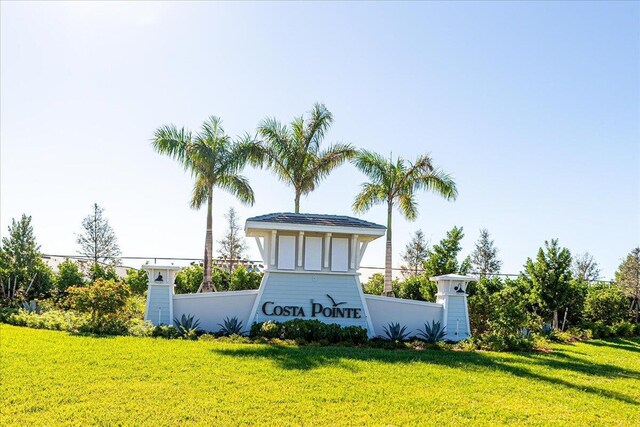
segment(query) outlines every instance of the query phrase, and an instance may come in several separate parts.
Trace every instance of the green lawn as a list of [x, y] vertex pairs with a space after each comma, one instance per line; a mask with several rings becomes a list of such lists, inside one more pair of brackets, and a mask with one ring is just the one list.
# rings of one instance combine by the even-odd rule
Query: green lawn
[[418, 425], [504, 424], [637, 425], [640, 414], [640, 339], [602, 340], [555, 346], [552, 354], [515, 354], [480, 352], [398, 351], [325, 347], [281, 347], [262, 345], [247, 345], [126, 337], [102, 338], [75, 336], [67, 333], [16, 327], [1, 324], [0, 329], [1, 425], [99, 424], [104, 425], [167, 425], [193, 423], [212, 425]]

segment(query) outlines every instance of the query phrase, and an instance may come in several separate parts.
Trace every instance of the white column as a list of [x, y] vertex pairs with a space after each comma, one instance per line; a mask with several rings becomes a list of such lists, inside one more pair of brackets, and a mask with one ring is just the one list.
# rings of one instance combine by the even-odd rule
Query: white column
[[300, 231], [299, 233], [298, 242], [297, 265], [298, 267], [302, 267], [303, 263], [303, 251], [304, 231]]
[[270, 264], [274, 266], [275, 266], [276, 262], [276, 242], [277, 232], [276, 230], [272, 230], [271, 234], [270, 251]]
[[359, 235], [355, 234], [353, 236], [352, 234], [351, 245], [350, 266], [351, 269], [355, 269], [356, 267], [357, 251], [358, 247], [358, 241]]
[[324, 268], [328, 268], [329, 266], [329, 255], [331, 239], [332, 233], [326, 233], [325, 235], [324, 256]]

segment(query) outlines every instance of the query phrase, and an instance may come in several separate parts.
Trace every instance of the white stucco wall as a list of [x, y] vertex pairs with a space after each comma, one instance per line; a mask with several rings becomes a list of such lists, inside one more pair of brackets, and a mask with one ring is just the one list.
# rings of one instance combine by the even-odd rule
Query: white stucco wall
[[365, 295], [365, 299], [373, 325], [375, 336], [381, 336], [385, 338], [384, 327], [388, 327], [388, 323], [400, 323], [401, 326], [406, 326], [410, 337], [417, 335], [419, 329], [424, 329], [424, 324], [434, 321], [442, 323], [443, 317], [443, 306], [440, 304], [397, 298], [392, 298], [370, 295]]
[[184, 314], [188, 316], [191, 315], [200, 320], [200, 327], [204, 330], [210, 332], [218, 332], [220, 328], [219, 324], [223, 324], [225, 318], [237, 317], [241, 321], [242, 321], [246, 331], [250, 328], [249, 317], [258, 292], [257, 290], [246, 290], [242, 291], [214, 292], [210, 293], [192, 294], [173, 295], [173, 307], [174, 317], [179, 318]]

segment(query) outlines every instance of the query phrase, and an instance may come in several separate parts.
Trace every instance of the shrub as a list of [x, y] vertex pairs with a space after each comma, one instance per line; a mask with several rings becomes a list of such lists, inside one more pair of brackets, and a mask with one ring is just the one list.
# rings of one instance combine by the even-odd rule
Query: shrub
[[76, 310], [82, 313], [90, 313], [92, 322], [96, 323], [108, 316], [120, 314], [120, 312], [127, 303], [127, 299], [131, 293], [129, 286], [127, 284], [118, 282], [111, 280], [97, 279], [91, 286], [85, 287], [72, 287], [68, 289], [71, 306]]
[[228, 317], [224, 319], [224, 324], [218, 324], [221, 328], [219, 332], [222, 336], [240, 335], [242, 334], [243, 326], [244, 326], [242, 321], [239, 321], [237, 317], [229, 318]]
[[262, 279], [263, 273], [258, 272], [254, 271], [249, 271], [243, 266], [241, 265], [236, 268], [231, 276], [230, 282], [229, 289], [234, 291], [239, 290], [258, 289], [260, 285]]
[[398, 323], [390, 323], [385, 327], [382, 328], [387, 338], [392, 341], [403, 341], [407, 340], [408, 336], [408, 332], [406, 330], [406, 326], [402, 326]]
[[445, 328], [443, 328], [440, 322], [432, 321], [431, 326], [427, 323], [424, 324], [424, 330], [419, 330], [418, 337], [429, 343], [434, 343], [443, 340], [446, 334]]
[[141, 269], [137, 269], [131, 268], [126, 271], [127, 275], [124, 280], [129, 286], [132, 292], [136, 294], [142, 295], [148, 288], [148, 274], [145, 270]]
[[75, 262], [70, 259], [67, 259], [58, 265], [58, 271], [55, 277], [55, 286], [59, 292], [64, 294], [70, 286], [84, 286], [85, 282], [84, 277], [76, 262]]
[[171, 325], [159, 325], [152, 329], [151, 337], [154, 337], [170, 339], [175, 339], [180, 337], [179, 333], [177, 328]]
[[620, 289], [619, 287], [605, 283], [589, 286], [584, 304], [584, 310], [583, 314], [584, 318], [587, 322], [601, 322], [606, 325], [612, 325], [625, 319], [628, 313], [628, 303], [627, 298]]
[[612, 325], [612, 330], [615, 334], [615, 336], [622, 337], [628, 337], [633, 335], [634, 329], [634, 325], [627, 321], [622, 321]]
[[203, 267], [197, 264], [184, 268], [178, 272], [176, 276], [174, 289], [176, 294], [192, 293], [196, 293], [203, 279]]
[[337, 324], [324, 323], [318, 320], [293, 319], [282, 323], [271, 321], [253, 324], [250, 331], [250, 337], [260, 337], [268, 339], [273, 339], [278, 338], [286, 340], [298, 340], [301, 342], [313, 342], [331, 344], [345, 343], [348, 344], [361, 344], [367, 342], [367, 333], [366, 329], [356, 326], [349, 326], [343, 327]]
[[[384, 288], [384, 275], [381, 273], [375, 273], [370, 277], [368, 281], [362, 284], [363, 292], [367, 294], [378, 295], [382, 295]], [[399, 294], [399, 287], [398, 280], [396, 279], [392, 281], [392, 288], [393, 292], [397, 295]]]
[[45, 329], [78, 332], [90, 321], [87, 315], [80, 315], [72, 311], [67, 311], [53, 310], [40, 314], [34, 312], [30, 312], [21, 309], [7, 316], [6, 323], [18, 326], [23, 326], [40, 329]]

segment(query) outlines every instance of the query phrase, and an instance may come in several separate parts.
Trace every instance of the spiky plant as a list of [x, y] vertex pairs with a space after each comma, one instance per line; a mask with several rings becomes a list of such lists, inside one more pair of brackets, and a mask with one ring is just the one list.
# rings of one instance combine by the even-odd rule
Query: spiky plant
[[404, 341], [408, 338], [408, 334], [406, 330], [406, 326], [402, 326], [398, 323], [390, 323], [385, 327], [383, 327], [384, 332], [388, 339], [392, 341]]
[[200, 331], [199, 325], [201, 324], [199, 319], [194, 319], [194, 315], [187, 316], [183, 314], [180, 319], [174, 317], [174, 324], [177, 330], [180, 337], [184, 339], [195, 339]]
[[443, 340], [446, 334], [445, 328], [438, 322], [432, 321], [431, 325], [425, 322], [423, 330], [419, 330], [418, 337], [429, 343], [434, 343]]
[[31, 313], [40, 314], [41, 310], [41, 308], [34, 299], [30, 301], [23, 301], [22, 304], [23, 309], [29, 313]]
[[228, 317], [224, 319], [223, 324], [218, 324], [221, 328], [219, 332], [220, 334], [225, 336], [236, 335], [241, 335], [244, 327], [243, 322], [239, 321], [237, 317], [228, 318]]

